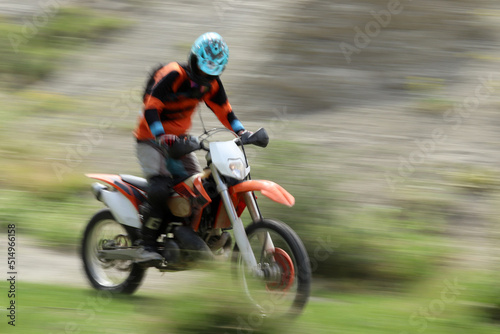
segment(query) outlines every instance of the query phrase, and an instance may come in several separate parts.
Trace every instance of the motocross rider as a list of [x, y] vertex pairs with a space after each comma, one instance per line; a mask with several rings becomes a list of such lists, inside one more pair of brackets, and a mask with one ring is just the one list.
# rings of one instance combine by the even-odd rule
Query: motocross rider
[[138, 251], [138, 263], [151, 267], [164, 260], [156, 250], [156, 240], [168, 220], [169, 213], [166, 207], [166, 198], [171, 194], [174, 183], [201, 171], [199, 163], [194, 153], [187, 154], [177, 159], [170, 158], [162, 153], [161, 147], [167, 147], [185, 138], [191, 126], [191, 118], [201, 100], [210, 108], [225, 127], [244, 137], [252, 133], [246, 130], [233, 112], [219, 77], [224, 70], [228, 60], [229, 53], [227, 45], [221, 36], [214, 32], [209, 32], [198, 37], [192, 46], [186, 65], [172, 62], [155, 70], [147, 83], [143, 99], [143, 110], [134, 133], [137, 140], [137, 156], [144, 174], [150, 184], [147, 192], [149, 205], [143, 210], [142, 244]]

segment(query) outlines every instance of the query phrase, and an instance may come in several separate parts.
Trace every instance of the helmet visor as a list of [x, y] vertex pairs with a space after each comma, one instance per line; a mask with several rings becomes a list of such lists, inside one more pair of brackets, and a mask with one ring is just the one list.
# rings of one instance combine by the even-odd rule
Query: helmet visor
[[221, 74], [225, 68], [225, 65], [220, 65], [214, 62], [209, 60], [199, 59], [198, 65], [201, 71], [208, 75], [217, 76]]

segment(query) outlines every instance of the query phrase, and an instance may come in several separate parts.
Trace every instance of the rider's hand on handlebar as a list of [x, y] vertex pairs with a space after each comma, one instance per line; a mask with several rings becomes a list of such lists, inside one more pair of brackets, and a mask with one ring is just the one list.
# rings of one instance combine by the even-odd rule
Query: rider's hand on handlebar
[[241, 130], [237, 133], [241, 140], [244, 144], [248, 139], [249, 137], [253, 135], [253, 132], [246, 130]]
[[158, 136], [156, 140], [158, 144], [162, 147], [170, 147], [180, 138], [175, 135], [171, 134], [163, 134], [159, 136]]
[[269, 138], [267, 133], [264, 128], [260, 128], [255, 132], [244, 130], [239, 131], [237, 134], [239, 136], [239, 140], [235, 139], [236, 143], [238, 144], [247, 145], [249, 144], [258, 146], [263, 148], [267, 146], [269, 142]]
[[157, 137], [157, 142], [160, 148], [165, 155], [173, 159], [177, 159], [198, 149], [200, 149], [200, 145], [199, 141], [197, 137], [187, 135], [177, 136], [170, 134], [165, 134]]

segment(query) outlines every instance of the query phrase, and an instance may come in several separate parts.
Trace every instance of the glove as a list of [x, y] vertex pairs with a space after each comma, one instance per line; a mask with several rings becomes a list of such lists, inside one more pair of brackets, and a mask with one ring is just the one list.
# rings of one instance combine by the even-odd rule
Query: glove
[[246, 130], [241, 130], [237, 133], [241, 140], [244, 145], [253, 134], [253, 132]]
[[179, 139], [176, 135], [170, 134], [163, 134], [159, 136], [158, 136], [156, 140], [159, 146], [163, 148], [167, 148], [171, 146]]
[[187, 136], [180, 137], [169, 147], [168, 152], [169, 156], [174, 159], [178, 159], [183, 156], [192, 152], [200, 148], [200, 143], [197, 137]]

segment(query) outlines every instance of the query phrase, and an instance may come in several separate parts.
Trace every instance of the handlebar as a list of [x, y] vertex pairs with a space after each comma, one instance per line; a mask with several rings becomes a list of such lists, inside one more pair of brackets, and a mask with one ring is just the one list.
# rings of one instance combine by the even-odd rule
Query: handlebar
[[[202, 149], [202, 150], [209, 151], [209, 149], [205, 142], [207, 142], [206, 138], [200, 141], [201, 135], [200, 138], [192, 136], [187, 136], [175, 141], [172, 145], [167, 148], [165, 148], [169, 156], [173, 158], [173, 159], [177, 159], [194, 151]], [[235, 138], [234, 141], [238, 146], [244, 145], [253, 145], [258, 146], [264, 148], [268, 145], [269, 141], [269, 136], [264, 128], [259, 128], [256, 132], [249, 134], [251, 135]]]
[[238, 145], [247, 145], [249, 144], [257, 146], [264, 148], [268, 145], [269, 141], [269, 137], [266, 130], [263, 128], [259, 128], [257, 131], [247, 136], [243, 136], [239, 138], [236, 138], [235, 141]]

